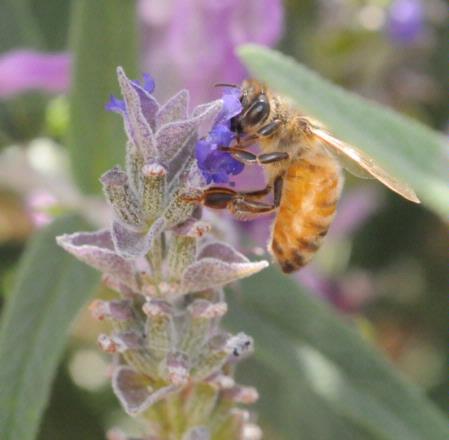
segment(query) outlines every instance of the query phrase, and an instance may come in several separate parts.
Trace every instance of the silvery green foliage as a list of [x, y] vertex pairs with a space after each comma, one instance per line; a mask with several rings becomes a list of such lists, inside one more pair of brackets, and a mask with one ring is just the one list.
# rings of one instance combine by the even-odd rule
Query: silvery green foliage
[[[105, 195], [114, 212], [111, 229], [94, 232], [83, 232], [57, 237], [58, 244], [80, 260], [102, 272], [105, 285], [121, 294], [121, 298], [113, 301], [94, 300], [90, 308], [95, 319], [108, 319], [112, 324], [112, 334], [101, 334], [98, 339], [99, 346], [117, 359], [112, 377], [113, 390], [127, 413], [133, 416], [142, 414], [150, 423], [149, 439], [219, 440], [260, 438], [260, 430], [250, 422], [248, 412], [235, 408], [235, 404], [250, 404], [258, 398], [256, 389], [237, 385], [232, 376], [235, 364], [253, 349], [253, 340], [245, 334], [230, 335], [220, 328], [220, 321], [227, 309], [222, 286], [255, 273], [268, 266], [266, 261], [253, 262], [227, 244], [207, 235], [211, 226], [200, 220], [200, 209], [186, 200], [185, 195], [200, 190], [204, 183], [194, 159], [194, 147], [201, 133], [205, 133], [224, 106], [221, 100], [198, 106], [189, 115], [188, 108], [189, 95], [187, 91], [180, 92], [163, 105], [138, 84], [128, 79], [120, 67], [118, 77], [124, 100], [122, 115], [128, 137], [125, 171], [117, 166], [106, 172], [101, 178]], [[127, 439], [120, 432], [112, 431], [107, 435], [112, 439]], [[170, 423], [161, 419], [161, 413], [170, 413], [175, 418]]]

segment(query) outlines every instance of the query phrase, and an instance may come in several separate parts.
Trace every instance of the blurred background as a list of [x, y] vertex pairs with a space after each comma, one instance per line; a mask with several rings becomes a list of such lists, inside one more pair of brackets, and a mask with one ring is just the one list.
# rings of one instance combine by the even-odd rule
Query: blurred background
[[[75, 210], [84, 214], [96, 225], [108, 224], [108, 210], [101, 198], [97, 177], [111, 165], [122, 161], [124, 141], [120, 119], [103, 111], [110, 93], [116, 93], [115, 65], [125, 65], [130, 76], [138, 78], [144, 70], [156, 77], [156, 96], [162, 100], [183, 87], [191, 90], [193, 104], [217, 97], [214, 82], [240, 82], [246, 73], [234, 54], [234, 47], [249, 41], [278, 48], [343, 87], [402, 112], [444, 133], [449, 130], [449, 109], [447, 96], [449, 34], [447, 3], [442, 0], [248, 0], [168, 0], [110, 1], [29, 0], [22, 2], [3, 0], [0, 7], [0, 304], [9, 294], [17, 265], [29, 237], [63, 213]], [[409, 380], [423, 387], [435, 404], [447, 411], [448, 405], [446, 364], [448, 360], [446, 299], [448, 282], [447, 253], [449, 238], [447, 223], [426, 209], [407, 203], [377, 183], [348, 178], [338, 215], [330, 234], [314, 262], [294, 279], [358, 327], [370, 343], [377, 346]], [[84, 311], [73, 326], [72, 335], [59, 370], [39, 438], [44, 440], [100, 439], [109, 426], [133, 423], [120, 410], [107, 377], [108, 357], [96, 349], [96, 338], [102, 327]], [[269, 220], [242, 225], [229, 224], [236, 241], [245, 234], [243, 249], [250, 255], [261, 255], [267, 239]], [[265, 411], [261, 421], [269, 438], [283, 438]], [[237, 184], [256, 187], [262, 176], [249, 170]], [[244, 381], [262, 372], [249, 362]], [[81, 142], [92, 146], [86, 157], [76, 147]]]

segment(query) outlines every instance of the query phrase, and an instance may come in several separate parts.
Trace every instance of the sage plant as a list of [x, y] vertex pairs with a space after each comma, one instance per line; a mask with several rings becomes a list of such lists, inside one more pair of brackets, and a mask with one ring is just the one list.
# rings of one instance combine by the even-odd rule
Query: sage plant
[[[127, 136], [125, 171], [117, 165], [100, 177], [105, 196], [113, 211], [112, 228], [93, 232], [81, 232], [58, 237], [57, 241], [68, 252], [102, 272], [104, 284], [119, 294], [119, 298], [111, 301], [95, 300], [90, 308], [94, 317], [111, 321], [112, 333], [98, 336], [99, 347], [113, 356], [112, 387], [124, 410], [131, 416], [142, 416], [148, 423], [148, 431], [143, 438], [154, 440], [228, 440], [237, 439], [254, 440], [262, 437], [260, 428], [252, 422], [249, 412], [240, 408], [239, 404], [252, 404], [258, 397], [256, 389], [237, 384], [233, 377], [235, 364], [251, 352], [253, 345], [251, 337], [243, 333], [229, 334], [221, 328], [220, 321], [228, 309], [222, 286], [258, 272], [268, 265], [267, 261], [251, 262], [228, 244], [217, 240], [208, 233], [212, 227], [201, 220], [201, 208], [192, 203], [192, 194], [197, 194], [209, 181], [227, 181], [228, 176], [240, 172], [241, 168], [227, 153], [219, 151], [217, 143], [232, 141], [228, 121], [242, 109], [234, 91], [225, 91], [222, 99], [198, 106], [188, 113], [189, 93], [183, 89], [161, 106], [153, 96], [154, 83], [150, 76], [145, 76], [142, 83], [129, 80], [122, 69], [117, 69], [123, 100], [112, 97], [106, 108], [122, 115]], [[108, 435], [110, 439], [127, 439], [126, 435], [112, 430]]]

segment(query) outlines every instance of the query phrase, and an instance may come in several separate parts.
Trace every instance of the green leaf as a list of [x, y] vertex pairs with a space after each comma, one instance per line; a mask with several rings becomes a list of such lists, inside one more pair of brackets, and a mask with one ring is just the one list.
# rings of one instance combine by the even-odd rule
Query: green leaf
[[116, 66], [122, 65], [130, 77], [136, 77], [137, 67], [137, 41], [135, 0], [77, 0], [73, 6], [71, 28], [71, 43], [73, 51], [73, 79], [70, 100], [70, 114], [71, 120], [68, 140], [73, 171], [78, 184], [85, 193], [94, 193], [100, 191], [99, 176], [115, 164], [122, 163], [125, 149], [125, 138], [123, 124], [119, 116], [106, 111], [104, 107], [111, 94], [118, 95], [119, 91], [116, 76]]
[[[22, 142], [37, 136], [41, 130], [43, 124], [46, 99], [43, 95], [35, 92], [0, 101], [0, 147], [13, 142]], [[4, 0], [0, 5], [0, 53], [25, 48], [42, 50], [44, 46], [41, 32], [32, 11], [29, 0]]]
[[[449, 430], [446, 419], [416, 386], [406, 382], [383, 357], [362, 338], [353, 327], [346, 323], [326, 304], [301, 289], [299, 285], [272, 268], [258, 275], [243, 281], [241, 287], [242, 295], [232, 301], [232, 295], [227, 296], [231, 301], [229, 323], [234, 329], [243, 330], [255, 337], [256, 358], [281, 379], [284, 395], [280, 398], [283, 414], [282, 423], [277, 418], [277, 428], [288, 434], [285, 438], [296, 440], [295, 431], [299, 434], [303, 428], [308, 435], [299, 438], [319, 438], [323, 440], [338, 438], [397, 440], [449, 439]], [[326, 434], [330, 426], [337, 426], [339, 431], [357, 429], [366, 434], [359, 436], [342, 435], [335, 437]], [[261, 399], [268, 398], [261, 389]], [[294, 428], [286, 429], [288, 422]], [[341, 423], [342, 419], [346, 421], [342, 428]]]
[[247, 45], [239, 48], [239, 54], [253, 76], [264, 81], [278, 92], [291, 98], [304, 113], [321, 121], [339, 138], [358, 147], [370, 155], [389, 171], [412, 186], [426, 205], [446, 219], [449, 213], [449, 177], [448, 146], [440, 134], [414, 120], [348, 92], [326, 80], [291, 58], [274, 51], [254, 45]]
[[19, 48], [25, 48], [43, 49], [43, 39], [38, 25], [33, 14], [29, 0], [3, 0], [0, 6], [0, 53], [6, 51]]
[[31, 440], [35, 437], [43, 411], [49, 396], [51, 383], [68, 335], [68, 329], [75, 316], [91, 295], [98, 282], [98, 275], [91, 269], [76, 260], [56, 245], [55, 236], [87, 228], [87, 225], [77, 217], [60, 218], [36, 235], [25, 252], [18, 271], [15, 287], [3, 313], [0, 334], [0, 382], [1, 386], [0, 401], [0, 439], [5, 440]]

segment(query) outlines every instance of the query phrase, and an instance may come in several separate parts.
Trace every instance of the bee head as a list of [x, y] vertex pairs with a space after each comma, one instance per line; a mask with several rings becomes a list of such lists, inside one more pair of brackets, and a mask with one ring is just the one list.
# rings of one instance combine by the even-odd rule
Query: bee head
[[243, 82], [241, 89], [242, 93], [240, 99], [242, 106], [242, 112], [237, 116], [231, 119], [231, 129], [238, 134], [242, 134], [251, 130], [258, 126], [266, 120], [270, 113], [270, 104], [263, 85], [257, 81], [253, 80], [247, 80]]

